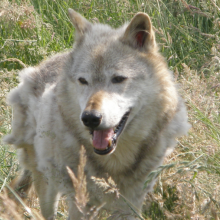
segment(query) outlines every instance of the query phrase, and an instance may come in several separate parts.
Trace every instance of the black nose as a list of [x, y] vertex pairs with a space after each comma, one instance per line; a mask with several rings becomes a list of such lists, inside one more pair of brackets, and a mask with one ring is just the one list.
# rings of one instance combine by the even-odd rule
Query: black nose
[[81, 120], [83, 121], [84, 125], [90, 128], [95, 129], [93, 128], [98, 127], [101, 122], [102, 116], [100, 113], [94, 110], [90, 111], [84, 111], [82, 115]]

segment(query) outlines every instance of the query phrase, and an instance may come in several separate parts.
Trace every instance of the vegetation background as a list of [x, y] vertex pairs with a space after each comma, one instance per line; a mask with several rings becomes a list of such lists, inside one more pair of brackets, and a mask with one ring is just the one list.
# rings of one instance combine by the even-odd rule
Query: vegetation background
[[[11, 126], [12, 110], [6, 103], [6, 96], [9, 91], [18, 84], [18, 71], [27, 66], [36, 65], [42, 60], [58, 52], [71, 48], [74, 41], [74, 30], [67, 15], [67, 10], [70, 6], [93, 22], [101, 22], [116, 27], [131, 19], [137, 11], [147, 12], [152, 19], [160, 49], [167, 59], [170, 68], [174, 73], [175, 79], [179, 85], [181, 93], [187, 104], [189, 115], [189, 120], [192, 125], [189, 135], [178, 140], [178, 145], [174, 152], [167, 158], [163, 166], [151, 174], [149, 178], [155, 175], [159, 177], [153, 192], [149, 194], [143, 213], [142, 219], [212, 219], [216, 220], [220, 219], [220, 92], [220, 0], [215, 0], [86, 0], [0, 0], [0, 138], [10, 132]], [[23, 204], [20, 209], [5, 193], [8, 183], [15, 177], [18, 167], [15, 149], [0, 143], [0, 219], [40, 219], [38, 201], [34, 193], [28, 200], [28, 207]], [[66, 219], [66, 203], [61, 201], [58, 215], [58, 219]]]

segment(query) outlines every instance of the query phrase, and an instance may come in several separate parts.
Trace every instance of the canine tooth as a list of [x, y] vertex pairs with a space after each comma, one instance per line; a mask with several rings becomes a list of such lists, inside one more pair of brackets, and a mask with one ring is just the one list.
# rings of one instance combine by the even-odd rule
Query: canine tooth
[[93, 142], [92, 138], [90, 138], [90, 142], [92, 145], [93, 147]]
[[[112, 144], [112, 139], [109, 139], [108, 144], [109, 148]], [[108, 147], [107, 146], [107, 148], [108, 148]]]

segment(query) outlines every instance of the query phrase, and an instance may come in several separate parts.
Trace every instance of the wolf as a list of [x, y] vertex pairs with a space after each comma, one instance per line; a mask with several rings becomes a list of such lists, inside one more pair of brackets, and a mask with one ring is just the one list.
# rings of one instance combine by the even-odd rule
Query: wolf
[[[86, 210], [103, 205], [102, 209], [110, 213], [109, 219], [121, 219], [133, 220], [141, 216], [141, 209], [147, 192], [151, 191], [155, 182], [155, 178], [144, 188], [145, 183], [149, 174], [163, 163], [164, 158], [176, 145], [175, 138], [186, 134], [189, 128], [185, 104], [178, 94], [178, 90], [164, 57], [159, 53], [152, 24], [149, 16], [144, 13], [137, 13], [131, 21], [116, 29], [104, 24], [96, 23], [91, 23], [81, 15], [72, 9], [68, 9], [69, 17], [75, 28], [75, 42], [72, 50], [58, 54], [43, 62], [39, 66], [26, 68], [20, 72], [20, 84], [8, 94], [8, 102], [13, 109], [12, 133], [5, 137], [5, 142], [14, 145], [18, 150], [19, 161], [24, 170], [23, 175], [14, 182], [14, 187], [18, 189], [25, 184], [24, 191], [29, 189], [32, 181], [39, 199], [42, 215], [47, 219], [55, 219], [60, 196], [66, 195], [69, 208], [69, 219], [77, 220], [82, 218], [82, 214], [76, 206], [75, 196], [73, 185], [66, 169], [67, 165], [75, 174], [79, 163], [79, 152], [82, 144], [86, 151], [87, 162], [84, 169], [90, 201], [86, 205]], [[116, 197], [111, 194], [106, 194], [90, 177], [105, 179], [111, 177], [122, 196]]]

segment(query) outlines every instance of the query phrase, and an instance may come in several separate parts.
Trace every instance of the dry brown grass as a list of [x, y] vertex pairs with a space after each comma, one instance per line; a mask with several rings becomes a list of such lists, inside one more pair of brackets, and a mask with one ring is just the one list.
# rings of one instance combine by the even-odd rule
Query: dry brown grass
[[87, 213], [85, 209], [87, 204], [89, 200], [89, 194], [88, 194], [86, 186], [87, 186], [86, 177], [84, 173], [84, 168], [86, 164], [86, 158], [85, 154], [86, 152], [83, 146], [81, 148], [80, 155], [80, 159], [78, 167], [77, 177], [69, 167], [67, 167], [67, 170], [72, 181], [75, 192], [75, 202], [76, 206], [78, 209], [82, 214], [84, 219], [85, 219], [88, 217]]
[[[170, 164], [175, 163], [174, 167], [163, 172], [163, 174], [159, 177], [159, 181], [155, 187], [155, 194], [151, 194], [149, 198], [152, 202], [156, 203], [164, 213], [167, 219], [214, 219], [216, 220], [220, 218], [220, 178], [219, 174], [220, 170], [219, 164], [214, 164], [220, 162], [219, 136], [220, 127], [218, 119], [220, 110], [220, 89], [219, 85], [220, 77], [219, 67], [220, 63], [220, 56], [214, 56], [211, 61], [207, 66], [209, 69], [213, 68], [213, 72], [211, 76], [206, 79], [203, 74], [199, 75], [196, 70], [191, 70], [186, 64], [182, 64], [184, 68], [184, 73], [179, 76], [178, 82], [181, 88], [181, 92], [186, 102], [188, 108], [189, 120], [192, 126], [188, 136], [179, 139], [178, 147], [175, 150], [166, 160], [165, 164]], [[174, 203], [171, 212], [166, 208], [169, 206], [169, 200]]]
[[31, 5], [29, 1], [24, 0], [21, 5], [16, 3], [15, 1], [1, 0], [0, 5], [0, 17], [4, 23], [7, 23], [7, 27], [10, 29], [12, 29], [15, 25], [19, 25], [22, 28], [27, 29], [31, 29], [35, 28], [36, 22], [36, 20], [34, 14], [34, 9], [33, 5]]

